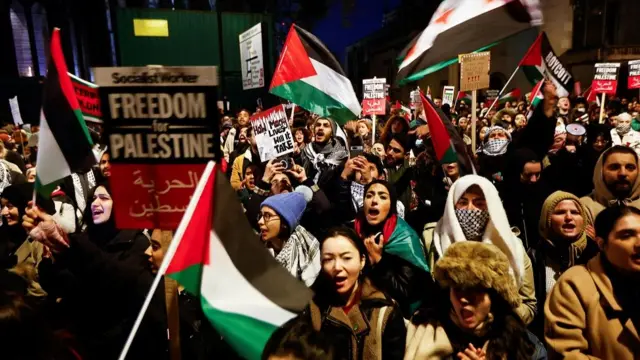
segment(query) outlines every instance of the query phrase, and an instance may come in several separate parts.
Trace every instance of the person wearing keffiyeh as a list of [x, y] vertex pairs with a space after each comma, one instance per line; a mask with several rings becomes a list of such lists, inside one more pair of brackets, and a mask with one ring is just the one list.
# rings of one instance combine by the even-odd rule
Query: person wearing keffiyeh
[[478, 160], [480, 167], [480, 174], [490, 180], [497, 185], [501, 184], [503, 182], [506, 169], [506, 155], [508, 147], [512, 140], [511, 135], [507, 130], [499, 126], [491, 126], [486, 132], [482, 153], [478, 153]]
[[302, 165], [308, 177], [314, 180], [317, 185], [322, 188], [332, 177], [335, 170], [343, 165], [347, 159], [349, 155], [345, 146], [341, 139], [337, 137], [338, 129], [338, 125], [332, 120], [325, 118], [319, 118], [315, 123], [313, 129], [313, 141], [305, 147], [302, 153]]

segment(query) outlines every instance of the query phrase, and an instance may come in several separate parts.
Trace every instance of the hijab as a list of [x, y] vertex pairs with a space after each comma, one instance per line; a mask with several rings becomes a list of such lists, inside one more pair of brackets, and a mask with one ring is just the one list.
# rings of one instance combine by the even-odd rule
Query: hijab
[[113, 196], [108, 181], [104, 181], [99, 183], [93, 188], [89, 192], [86, 203], [87, 205], [85, 209], [84, 219], [88, 229], [86, 230], [90, 240], [100, 247], [104, 245], [116, 236], [119, 232], [115, 224], [115, 214], [114, 216], [115, 206], [112, 206], [111, 214], [108, 220], [101, 224], [94, 224], [93, 221], [91, 208], [96, 190], [100, 187], [104, 187], [109, 195]]
[[507, 257], [517, 282], [521, 285], [524, 274], [524, 248], [520, 240], [512, 232], [503, 206], [497, 190], [491, 182], [483, 177], [476, 175], [466, 175], [457, 180], [452, 186], [448, 194], [443, 217], [438, 221], [434, 233], [434, 244], [439, 257], [443, 256], [452, 243], [468, 241], [456, 214], [456, 203], [471, 186], [476, 185], [482, 190], [486, 200], [489, 219], [481, 238], [481, 242], [496, 245]]
[[587, 238], [585, 228], [587, 221], [586, 211], [580, 202], [579, 198], [573, 194], [561, 191], [556, 191], [547, 198], [544, 203], [542, 209], [539, 226], [539, 232], [541, 237], [546, 242], [542, 245], [550, 251], [546, 251], [547, 256], [559, 260], [566, 253], [562, 249], [564, 244], [564, 240], [558, 239], [556, 235], [552, 232], [551, 225], [551, 216], [559, 203], [566, 200], [573, 201], [583, 218], [583, 225], [581, 229], [578, 238], [568, 245], [568, 259], [557, 262], [563, 266], [565, 270], [569, 267], [576, 265], [576, 261], [587, 247]]

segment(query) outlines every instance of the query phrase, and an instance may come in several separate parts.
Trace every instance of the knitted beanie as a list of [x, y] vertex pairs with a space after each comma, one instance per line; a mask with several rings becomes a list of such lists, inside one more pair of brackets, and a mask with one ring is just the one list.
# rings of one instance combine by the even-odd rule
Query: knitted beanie
[[307, 201], [305, 200], [305, 196], [299, 192], [290, 192], [292, 193], [287, 193], [270, 196], [262, 202], [261, 207], [267, 206], [275, 211], [284, 220], [291, 230], [295, 229], [299, 223], [302, 216], [306, 208]]
[[492, 289], [515, 309], [519, 306], [521, 301], [515, 281], [511, 275], [509, 261], [499, 248], [491, 244], [471, 241], [453, 243], [447, 250], [444, 256], [435, 264], [434, 277], [443, 288], [477, 288]]

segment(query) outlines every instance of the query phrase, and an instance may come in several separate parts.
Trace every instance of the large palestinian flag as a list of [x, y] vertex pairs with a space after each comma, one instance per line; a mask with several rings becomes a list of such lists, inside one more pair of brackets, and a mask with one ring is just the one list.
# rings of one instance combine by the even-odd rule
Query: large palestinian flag
[[330, 118], [342, 125], [348, 121], [357, 119], [361, 112], [361, 107], [351, 84], [335, 57], [317, 37], [294, 24], [290, 29], [271, 83], [270, 92], [292, 102], [313, 113]]
[[416, 81], [430, 73], [456, 62], [458, 54], [468, 53], [485, 50], [512, 35], [542, 23], [542, 15], [539, 5], [539, 0], [527, 0], [524, 6], [520, 0], [444, 0], [435, 12], [426, 29], [415, 38], [401, 53], [401, 62], [396, 80], [401, 84], [412, 81]]
[[311, 293], [304, 285], [289, 274], [264, 247], [251, 228], [242, 210], [235, 193], [226, 178], [214, 163], [210, 161], [204, 172], [171, 243], [159, 272], [177, 281], [191, 294], [199, 298], [203, 312], [214, 327], [239, 354], [249, 360], [259, 359], [267, 341], [278, 327], [294, 317], [307, 306], [311, 298]]
[[92, 141], [84, 120], [70, 79], [67, 73], [67, 69], [60, 41], [60, 30], [55, 28], [51, 38], [51, 46], [47, 74], [44, 85], [36, 170], [36, 189], [44, 196], [49, 197], [57, 182], [61, 180], [75, 172], [90, 169], [96, 162], [95, 156], [92, 151]]
[[560, 61], [553, 50], [546, 34], [542, 32], [527, 52], [519, 64], [532, 85], [536, 84], [544, 78], [550, 79], [556, 86], [558, 96], [563, 97], [569, 96], [573, 90], [574, 86], [574, 80], [571, 73]]

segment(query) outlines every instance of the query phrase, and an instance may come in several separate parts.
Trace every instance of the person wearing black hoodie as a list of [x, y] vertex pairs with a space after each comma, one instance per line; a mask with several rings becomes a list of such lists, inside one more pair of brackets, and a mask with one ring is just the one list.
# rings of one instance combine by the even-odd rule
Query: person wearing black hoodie
[[[103, 182], [90, 191], [85, 216], [87, 231], [81, 234], [65, 234], [51, 217], [37, 210], [29, 209], [26, 214], [38, 225], [30, 230], [31, 237], [44, 244], [52, 251], [52, 257], [47, 261], [42, 261], [39, 268], [41, 283], [45, 289], [61, 299], [57, 304], [57, 312], [62, 313], [69, 322], [67, 326], [76, 337], [87, 359], [116, 359], [123, 347], [153, 280], [153, 276], [145, 252], [149, 244], [149, 238], [140, 230], [118, 230], [115, 225], [115, 218], [109, 185]], [[167, 359], [166, 315], [161, 291], [156, 291], [127, 357], [131, 359]]]

